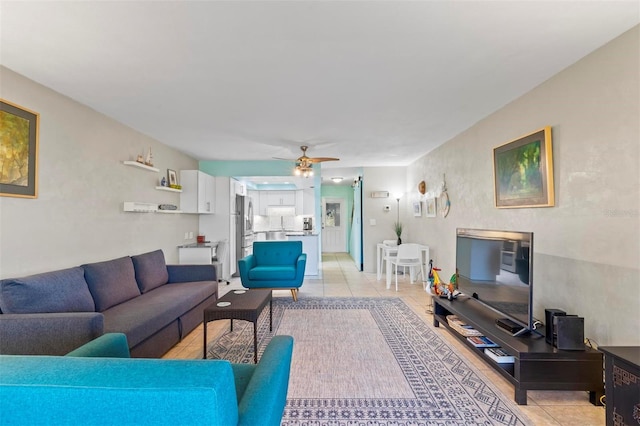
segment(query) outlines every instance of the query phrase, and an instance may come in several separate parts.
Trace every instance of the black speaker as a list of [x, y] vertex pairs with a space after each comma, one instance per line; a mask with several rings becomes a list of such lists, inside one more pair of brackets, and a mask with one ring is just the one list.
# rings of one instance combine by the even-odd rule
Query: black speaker
[[558, 309], [545, 309], [545, 336], [547, 343], [555, 346], [557, 334], [554, 327], [554, 316], [562, 316], [567, 315], [565, 311]]
[[556, 347], [561, 350], [585, 350], [584, 339], [584, 318], [572, 315], [570, 316], [555, 316], [554, 321], [556, 325], [557, 335], [557, 342]]

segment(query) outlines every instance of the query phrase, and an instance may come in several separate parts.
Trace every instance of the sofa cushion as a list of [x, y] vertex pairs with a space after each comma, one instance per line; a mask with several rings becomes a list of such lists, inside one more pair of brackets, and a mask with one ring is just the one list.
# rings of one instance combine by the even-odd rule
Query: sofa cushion
[[252, 280], [292, 280], [296, 278], [296, 266], [257, 266], [249, 270], [249, 278]]
[[85, 280], [83, 268], [78, 267], [13, 279], [7, 279], [0, 281], [0, 307], [3, 313], [8, 314], [79, 312], [91, 312], [95, 311], [94, 301]]
[[131, 257], [135, 271], [135, 277], [139, 288], [142, 293], [144, 293], [167, 283], [169, 278], [164, 256], [162, 249], [134, 256]]
[[85, 274], [85, 278], [94, 300], [97, 311], [101, 312], [109, 308], [138, 296], [141, 294], [136, 282], [134, 268], [131, 258], [129, 256], [112, 260], [82, 265]]
[[216, 294], [218, 283], [213, 281], [192, 282], [163, 285], [134, 299], [113, 307], [103, 312], [104, 318], [105, 333], [114, 332], [120, 332], [126, 334], [128, 343], [132, 348], [200, 304], [206, 299]]

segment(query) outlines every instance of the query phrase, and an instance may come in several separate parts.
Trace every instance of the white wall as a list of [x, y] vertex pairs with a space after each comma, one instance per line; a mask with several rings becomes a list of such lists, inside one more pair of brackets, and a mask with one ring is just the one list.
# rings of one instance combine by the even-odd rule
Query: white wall
[[[457, 227], [534, 231], [534, 301], [535, 317], [544, 319], [544, 308], [557, 308], [585, 317], [585, 334], [601, 345], [640, 345], [640, 270], [640, 116], [639, 51], [640, 30], [636, 27], [483, 120], [411, 165], [408, 170], [406, 188], [417, 193], [417, 183], [424, 179], [432, 190], [445, 174], [452, 210], [447, 218], [408, 218], [409, 234], [431, 247], [431, 256], [447, 278], [455, 271], [455, 233]], [[541, 128], [546, 125], [552, 126], [556, 205], [549, 208], [495, 209], [493, 195], [492, 148]]]
[[[398, 193], [404, 194], [399, 203], [400, 221], [406, 225], [405, 209], [406, 203], [406, 167], [369, 167], [363, 169], [362, 189], [363, 193], [363, 248], [364, 272], [376, 272], [376, 244], [388, 239], [393, 240], [397, 238], [394, 231], [393, 225], [398, 216], [398, 203], [394, 195]], [[389, 198], [371, 198], [371, 192], [389, 191]], [[402, 240], [416, 242], [415, 238], [406, 231], [403, 231]], [[390, 211], [383, 211], [386, 205], [390, 206]]]
[[[184, 232], [198, 232], [198, 220], [196, 215], [126, 213], [122, 211], [124, 201], [179, 204], [179, 194], [154, 190], [158, 180], [168, 169], [198, 169], [198, 162], [89, 108], [21, 76], [6, 68], [0, 67], [0, 97], [34, 111], [40, 113], [39, 164], [39, 195], [37, 199], [27, 199], [0, 197], [0, 278], [15, 277], [150, 251], [159, 248], [163, 249], [168, 263], [177, 263], [177, 245], [184, 243]], [[158, 174], [122, 165], [122, 160], [131, 160], [150, 147], [152, 151], [155, 166], [161, 170]]]

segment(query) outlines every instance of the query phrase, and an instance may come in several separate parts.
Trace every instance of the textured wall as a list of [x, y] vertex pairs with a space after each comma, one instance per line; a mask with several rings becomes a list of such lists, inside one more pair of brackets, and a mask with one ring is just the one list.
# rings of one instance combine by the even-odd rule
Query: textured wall
[[[159, 178], [166, 173], [166, 169], [197, 169], [198, 162], [91, 109], [0, 66], [1, 93], [2, 98], [40, 113], [39, 194], [38, 199], [25, 199], [0, 197], [0, 277], [20, 276], [138, 253], [161, 248], [169, 262], [177, 263], [177, 245], [184, 243], [184, 232], [198, 232], [197, 215], [126, 213], [122, 211], [124, 201], [179, 204], [179, 194], [154, 190]], [[151, 147], [155, 166], [161, 170], [158, 174], [122, 165], [122, 160], [134, 160], [136, 155]]]
[[[640, 170], [640, 141], [639, 28], [636, 27], [563, 71], [533, 90], [481, 121], [409, 167], [406, 185], [413, 191], [419, 181], [425, 179], [432, 190], [445, 174], [452, 206], [448, 218], [409, 220], [410, 232], [432, 248], [432, 257], [447, 277], [455, 271], [455, 232], [457, 227], [534, 231], [534, 316], [544, 319], [544, 308], [559, 308], [585, 317], [585, 336], [595, 339], [601, 345], [640, 345], [640, 335], [637, 326], [640, 322]], [[552, 126], [556, 205], [549, 208], [495, 209], [493, 196], [492, 148], [541, 128], [546, 125]]]

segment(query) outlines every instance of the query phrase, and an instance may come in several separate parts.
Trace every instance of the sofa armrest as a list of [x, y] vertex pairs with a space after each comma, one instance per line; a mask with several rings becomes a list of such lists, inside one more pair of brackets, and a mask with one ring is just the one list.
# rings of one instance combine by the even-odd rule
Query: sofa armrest
[[130, 358], [130, 353], [126, 335], [122, 333], [107, 333], [93, 340], [70, 352], [65, 356], [80, 357], [101, 357], [124, 358]]
[[302, 284], [302, 283], [304, 279], [304, 275], [306, 266], [307, 254], [303, 253], [298, 256], [296, 263], [296, 281]]
[[0, 353], [18, 355], [63, 355], [76, 348], [104, 334], [104, 319], [102, 313], [92, 312], [76, 312], [74, 313], [48, 313], [26, 314], [0, 314]]
[[169, 277], [168, 283], [194, 282], [197, 281], [217, 281], [216, 269], [214, 265], [167, 265], [167, 269]]
[[243, 258], [238, 261], [238, 271], [242, 282], [248, 282], [249, 278], [248, 277], [249, 270], [256, 266], [256, 262], [255, 257], [252, 253]]
[[238, 404], [239, 425], [280, 425], [286, 402], [293, 346], [293, 337], [281, 335], [274, 336], [265, 350]]

